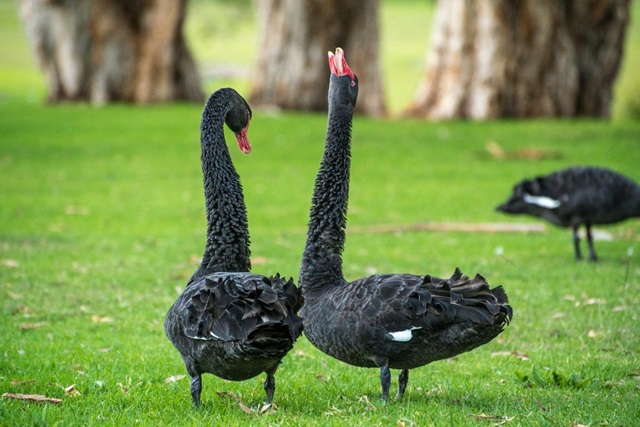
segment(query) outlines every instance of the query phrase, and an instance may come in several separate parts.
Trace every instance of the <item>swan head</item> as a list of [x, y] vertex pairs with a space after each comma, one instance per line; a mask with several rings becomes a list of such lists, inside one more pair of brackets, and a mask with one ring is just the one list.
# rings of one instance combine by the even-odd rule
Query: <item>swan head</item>
[[244, 154], [249, 154], [252, 148], [248, 139], [247, 133], [250, 121], [252, 117], [252, 112], [247, 102], [240, 95], [236, 93], [237, 96], [233, 96], [231, 100], [231, 106], [225, 118], [225, 123], [234, 134], [236, 138], [239, 148]]
[[328, 51], [328, 59], [331, 72], [331, 80], [329, 94], [329, 98], [333, 98], [342, 101], [346, 101], [350, 102], [352, 108], [355, 107], [358, 93], [358, 79], [348, 65], [345, 58], [343, 49], [337, 47], [335, 53]]

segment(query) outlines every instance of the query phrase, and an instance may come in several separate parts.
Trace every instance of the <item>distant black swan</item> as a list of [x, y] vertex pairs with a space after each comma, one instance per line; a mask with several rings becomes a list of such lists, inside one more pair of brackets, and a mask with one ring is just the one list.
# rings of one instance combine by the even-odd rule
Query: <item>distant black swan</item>
[[402, 397], [407, 385], [409, 370], [437, 360], [448, 358], [470, 350], [490, 341], [500, 333], [513, 316], [503, 287], [490, 288], [483, 277], [467, 278], [457, 269], [450, 279], [440, 279], [426, 275], [400, 274], [379, 274], [347, 282], [343, 276], [341, 255], [344, 247], [350, 172], [350, 151], [352, 116], [358, 93], [358, 80], [347, 64], [342, 50], [338, 48], [335, 54], [329, 52], [329, 63], [331, 71], [329, 93], [329, 113], [325, 149], [315, 184], [306, 245], [303, 256], [299, 285], [306, 301], [301, 311], [307, 337], [311, 343], [326, 354], [351, 365], [379, 368], [383, 399], [388, 400], [390, 384], [390, 368], [400, 369], [398, 397]]
[[511, 214], [527, 214], [545, 219], [557, 226], [573, 228], [573, 238], [576, 259], [582, 259], [578, 231], [580, 224], [585, 226], [589, 252], [589, 261], [596, 261], [597, 257], [593, 244], [591, 228], [592, 224], [609, 224], [618, 222], [631, 217], [640, 217], [640, 187], [628, 178], [620, 174], [604, 168], [592, 167], [572, 167], [530, 180], [526, 179], [515, 185], [510, 199], [496, 208], [497, 210]]
[[225, 379], [239, 381], [248, 379], [265, 372], [267, 376], [264, 386], [268, 401], [272, 400], [275, 389], [274, 375], [279, 364], [301, 333], [302, 321], [296, 314], [302, 304], [302, 297], [292, 280], [286, 281], [278, 276], [268, 277], [250, 273], [251, 264], [246, 210], [239, 177], [233, 166], [224, 137], [223, 122], [233, 131], [242, 152], [247, 153], [252, 149], [246, 136], [251, 114], [250, 106], [234, 89], [226, 88], [213, 93], [204, 108], [201, 125], [202, 165], [207, 217], [207, 241], [201, 264], [188, 282], [186, 288], [168, 312], [164, 325], [166, 335], [180, 353], [191, 378], [191, 393], [195, 407], [199, 407], [201, 391], [201, 374], [210, 373]]

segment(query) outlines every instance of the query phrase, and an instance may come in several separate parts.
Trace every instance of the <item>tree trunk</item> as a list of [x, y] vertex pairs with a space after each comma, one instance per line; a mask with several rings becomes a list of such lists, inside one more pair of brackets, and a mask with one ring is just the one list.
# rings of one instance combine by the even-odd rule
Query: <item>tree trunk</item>
[[273, 106], [290, 110], [324, 111], [327, 107], [327, 93], [330, 75], [326, 52], [342, 46], [349, 64], [359, 78], [360, 86], [356, 112], [380, 117], [385, 113], [381, 74], [379, 62], [379, 41], [378, 18], [379, 0], [258, 0], [258, 7], [260, 26], [260, 48], [252, 80], [252, 90], [250, 98], [252, 105]]
[[430, 54], [427, 64], [425, 76], [412, 104], [406, 111], [407, 115], [431, 119], [490, 119], [504, 117], [563, 117], [584, 116], [609, 117], [613, 86], [621, 60], [624, 37], [629, 15], [629, 0], [523, 0], [514, 2], [509, 0], [439, 0]]
[[156, 103], [180, 100], [202, 102], [204, 98], [196, 66], [182, 34], [182, 28], [187, 0], [21, 0], [21, 15], [28, 36], [44, 74], [49, 91], [48, 98], [49, 102], [78, 101], [100, 104], [115, 101], [142, 103]]

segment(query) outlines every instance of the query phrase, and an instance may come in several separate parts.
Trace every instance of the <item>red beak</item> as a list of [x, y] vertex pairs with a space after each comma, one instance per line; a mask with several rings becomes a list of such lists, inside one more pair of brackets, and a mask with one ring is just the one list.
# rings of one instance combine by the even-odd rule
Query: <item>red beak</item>
[[338, 47], [336, 50], [335, 54], [329, 50], [328, 55], [330, 69], [332, 73], [338, 76], [349, 75], [352, 81], [356, 80], [354, 74], [349, 67], [344, 56], [344, 50]]
[[244, 154], [249, 154], [252, 148], [248, 139], [247, 135], [248, 125], [244, 128], [237, 134], [235, 134], [239, 148]]

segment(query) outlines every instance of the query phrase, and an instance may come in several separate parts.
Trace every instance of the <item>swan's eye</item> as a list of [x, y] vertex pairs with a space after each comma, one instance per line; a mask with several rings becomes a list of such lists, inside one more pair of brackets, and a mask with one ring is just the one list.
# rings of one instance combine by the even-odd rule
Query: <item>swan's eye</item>
[[356, 86], [356, 83], [353, 79], [351, 82], [351, 86], [354, 87]]

